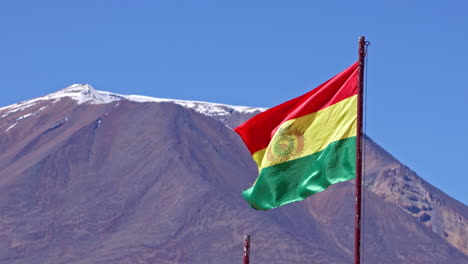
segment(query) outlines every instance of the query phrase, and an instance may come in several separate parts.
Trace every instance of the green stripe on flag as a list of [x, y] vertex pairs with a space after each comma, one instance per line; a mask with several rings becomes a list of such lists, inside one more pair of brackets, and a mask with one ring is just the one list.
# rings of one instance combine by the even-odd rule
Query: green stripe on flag
[[329, 144], [326, 148], [319, 152], [294, 160], [289, 161], [268, 167], [262, 169], [257, 180], [253, 186], [243, 192], [243, 196], [250, 204], [254, 208], [260, 210], [267, 210], [278, 207], [285, 204], [302, 200], [313, 194], [323, 191], [332, 184], [355, 178], [356, 143], [356, 137], [350, 137], [350, 138], [339, 140]]

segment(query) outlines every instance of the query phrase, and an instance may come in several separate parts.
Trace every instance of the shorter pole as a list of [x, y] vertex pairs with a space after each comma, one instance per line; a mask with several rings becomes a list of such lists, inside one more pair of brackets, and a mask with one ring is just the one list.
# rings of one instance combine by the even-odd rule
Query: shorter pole
[[244, 235], [244, 249], [243, 264], [249, 264], [250, 250], [250, 235]]

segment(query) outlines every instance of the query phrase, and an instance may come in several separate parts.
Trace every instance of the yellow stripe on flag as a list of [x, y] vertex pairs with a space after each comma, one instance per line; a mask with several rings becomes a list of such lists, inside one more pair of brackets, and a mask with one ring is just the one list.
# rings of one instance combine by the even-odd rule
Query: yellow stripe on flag
[[338, 140], [344, 139], [356, 136], [357, 132], [356, 124], [357, 112], [357, 94], [326, 108], [316, 112], [284, 122], [278, 129], [267, 147], [254, 153], [252, 156], [260, 170], [267, 167], [313, 154], [326, 148], [329, 144]]

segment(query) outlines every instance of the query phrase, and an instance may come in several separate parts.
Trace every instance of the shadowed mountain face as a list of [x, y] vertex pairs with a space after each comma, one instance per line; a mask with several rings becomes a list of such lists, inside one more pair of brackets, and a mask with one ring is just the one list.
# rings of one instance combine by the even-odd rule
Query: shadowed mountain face
[[[253, 183], [257, 174], [256, 168], [241, 140], [229, 126], [236, 126], [259, 111], [216, 105], [216, 112], [211, 104], [150, 100], [144, 101], [95, 91], [88, 87], [76, 87], [65, 96], [51, 96], [38, 100], [0, 109], [0, 259], [0, 263], [238, 263], [242, 257], [242, 236], [252, 234], [251, 263], [352, 263], [354, 186], [352, 181], [338, 184], [303, 201], [265, 212], [252, 210], [239, 193]], [[364, 263], [467, 263], [467, 207], [427, 183], [367, 138], [366, 143], [366, 179], [364, 229]]]

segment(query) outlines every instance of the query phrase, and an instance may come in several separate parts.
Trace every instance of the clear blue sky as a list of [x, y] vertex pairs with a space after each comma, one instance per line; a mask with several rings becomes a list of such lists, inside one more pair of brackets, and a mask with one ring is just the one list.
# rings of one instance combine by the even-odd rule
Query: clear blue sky
[[432, 184], [464, 203], [468, 204], [468, 141], [468, 89], [466, 78], [468, 71], [468, 1], [413, 1], [309, 1], [239, 0], [233, 1], [177, 0], [155, 1], [82, 0], [78, 1], [48, 0], [1, 0], [0, 5], [0, 46], [1, 106], [36, 97], [61, 89], [74, 83], [89, 83], [97, 89], [126, 94], [138, 94], [158, 97], [218, 102], [228, 104], [270, 107], [310, 90], [357, 60], [357, 38], [364, 34], [371, 43], [368, 60], [367, 133], [378, 143]]

